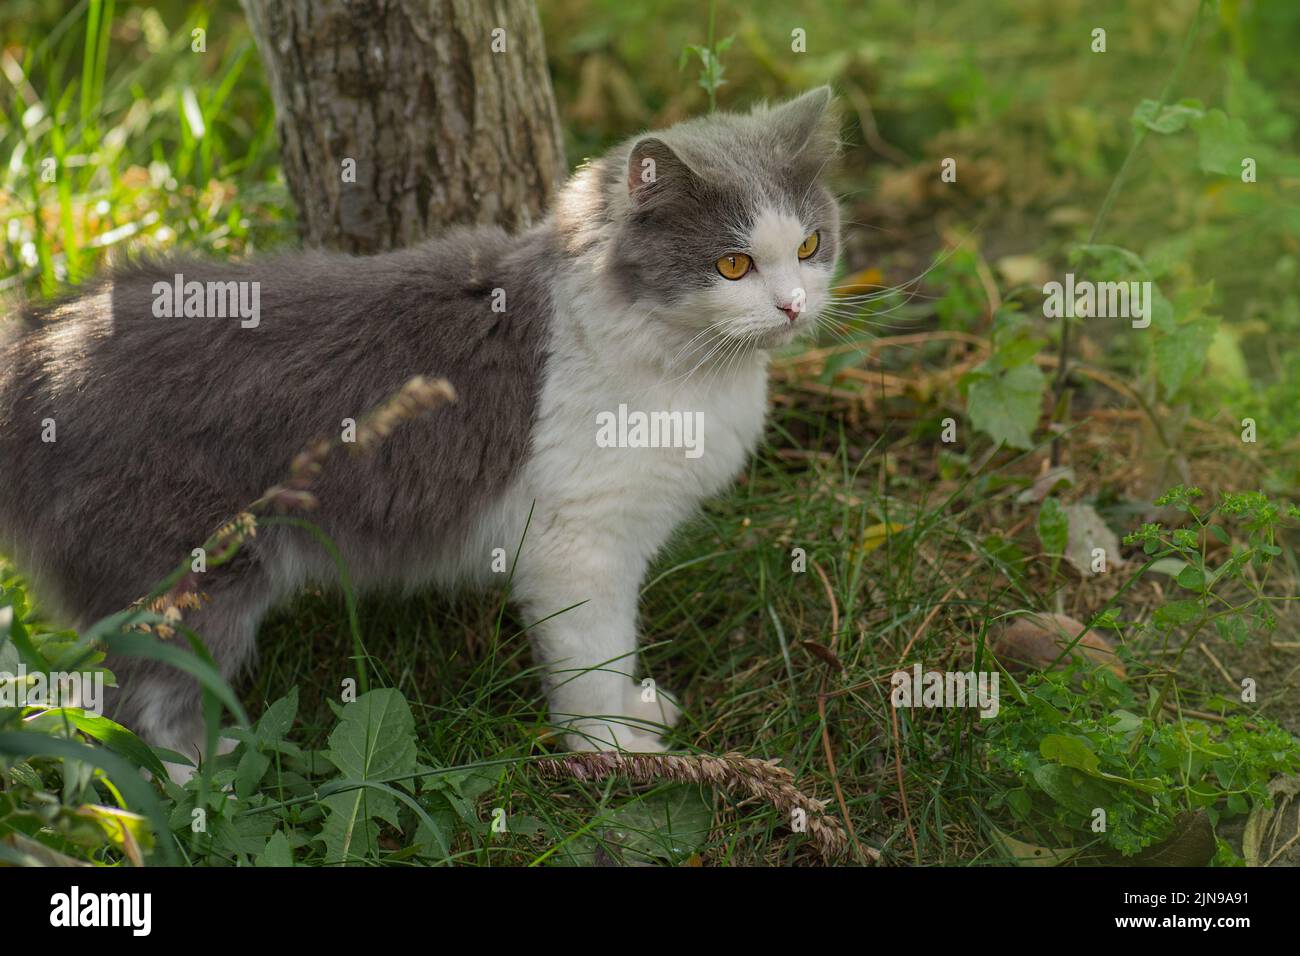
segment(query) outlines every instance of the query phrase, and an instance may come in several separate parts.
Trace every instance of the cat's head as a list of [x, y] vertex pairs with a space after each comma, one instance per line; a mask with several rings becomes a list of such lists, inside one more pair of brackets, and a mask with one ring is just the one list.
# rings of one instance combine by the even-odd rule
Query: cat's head
[[838, 127], [827, 86], [776, 106], [757, 106], [747, 114], [716, 113], [631, 139], [610, 155], [605, 173], [609, 239], [605, 270], [622, 294], [673, 331], [699, 337], [698, 342], [741, 340], [757, 348], [771, 348], [812, 332], [819, 312], [826, 307], [839, 243], [839, 214], [835, 198], [823, 182], [838, 151]]

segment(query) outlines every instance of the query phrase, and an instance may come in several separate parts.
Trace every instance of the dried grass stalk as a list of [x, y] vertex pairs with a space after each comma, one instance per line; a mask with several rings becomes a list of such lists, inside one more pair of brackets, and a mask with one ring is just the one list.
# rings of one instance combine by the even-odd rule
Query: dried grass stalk
[[[271, 509], [278, 512], [311, 511], [319, 504], [311, 487], [333, 451], [342, 444], [340, 438], [318, 438], [296, 455], [291, 464], [289, 477], [282, 483], [268, 489], [242, 512], [218, 529], [204, 544], [209, 568], [216, 568], [228, 562], [257, 531], [257, 515]], [[383, 403], [369, 412], [358, 424], [355, 442], [349, 451], [354, 455], [369, 452], [391, 434], [397, 425], [440, 405], [457, 401], [456, 393], [450, 382], [441, 378], [431, 380], [416, 375]], [[165, 639], [172, 637], [184, 611], [196, 609], [208, 600], [208, 594], [198, 591], [196, 575], [190, 571], [188, 559], [170, 575], [161, 592], [133, 602], [133, 607], [143, 607], [165, 616], [166, 620], [158, 625], [134, 624], [136, 630], [152, 631]]]
[[620, 775], [639, 782], [669, 780], [712, 785], [736, 794], [765, 801], [788, 819], [797, 808], [806, 814], [807, 830], [813, 844], [824, 860], [833, 861], [843, 855], [849, 843], [839, 821], [825, 813], [826, 802], [809, 797], [795, 787], [793, 773], [778, 765], [778, 760], [762, 760], [731, 752], [722, 756], [704, 755], [637, 754], [613, 752], [582, 752], [539, 761], [532, 765], [544, 776], [554, 779], [598, 780]]

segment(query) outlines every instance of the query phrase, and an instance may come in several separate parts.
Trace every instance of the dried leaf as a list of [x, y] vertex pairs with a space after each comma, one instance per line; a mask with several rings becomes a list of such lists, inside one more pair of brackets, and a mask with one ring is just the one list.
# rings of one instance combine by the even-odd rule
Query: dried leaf
[[1080, 622], [1068, 615], [1032, 613], [1018, 616], [1006, 624], [989, 643], [990, 649], [1009, 670], [1042, 670], [1051, 666], [1080, 632], [1085, 632], [1073, 649], [1093, 662], [1106, 667], [1121, 678], [1126, 677], [1126, 672], [1111, 643], [1096, 630], [1088, 629]]
[[871, 526], [864, 530], [859, 546], [864, 554], [875, 550], [881, 546], [892, 536], [906, 529], [906, 524], [889, 523], [887, 524], [878, 524]]
[[1091, 505], [1076, 503], [1065, 507], [1068, 523], [1068, 543], [1065, 553], [1066, 560], [1085, 576], [1095, 573], [1092, 569], [1094, 549], [1102, 549], [1107, 568], [1112, 568], [1122, 563], [1118, 537], [1106, 524]]
[[1180, 813], [1175, 819], [1173, 832], [1163, 841], [1126, 860], [1129, 865], [1138, 866], [1170, 867], [1205, 866], [1213, 859], [1217, 849], [1215, 834], [1207, 814], [1202, 811]]
[[1020, 841], [993, 826], [994, 838], [1008, 856], [1016, 860], [1019, 866], [1049, 867], [1059, 865], [1066, 862], [1079, 851], [1072, 849], [1055, 849]]
[[833, 651], [823, 645], [810, 641], [799, 641], [800, 645], [812, 655], [828, 665], [842, 672], [846, 667]]

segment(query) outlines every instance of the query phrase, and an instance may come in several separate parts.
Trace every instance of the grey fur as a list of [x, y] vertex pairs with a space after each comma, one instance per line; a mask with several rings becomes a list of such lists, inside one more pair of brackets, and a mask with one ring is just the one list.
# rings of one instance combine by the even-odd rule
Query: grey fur
[[[286, 475], [293, 456], [315, 437], [338, 435], [344, 418], [358, 419], [414, 375], [447, 376], [458, 390], [460, 401], [403, 425], [369, 455], [333, 457], [315, 487], [322, 507], [311, 518], [340, 545], [359, 584], [398, 580], [458, 540], [474, 517], [508, 485], [526, 455], [540, 382], [549, 302], [544, 282], [549, 234], [543, 229], [514, 240], [497, 230], [462, 231], [410, 249], [366, 259], [314, 251], [234, 264], [181, 259], [135, 266], [113, 276], [85, 297], [26, 316], [26, 329], [0, 353], [0, 523], [5, 544], [46, 594], [83, 624], [122, 608], [144, 594], [219, 525]], [[229, 676], [247, 660], [258, 618], [280, 595], [264, 570], [276, 552], [320, 553], [291, 528], [261, 530], [240, 566], [203, 577], [212, 604], [189, 618]], [[242, 328], [237, 318], [155, 318], [153, 285], [180, 272], [187, 280], [260, 281], [262, 318], [257, 328]], [[127, 693], [117, 716], [129, 723], [170, 724], [195, 720], [196, 687], [155, 664], [123, 659], [110, 663]], [[145, 719], [144, 708], [161, 695], [174, 705], [169, 715]], [[492, 289], [508, 289], [507, 312], [492, 312]], [[56, 421], [56, 442], [41, 442], [43, 418]], [[323, 556], [315, 575], [330, 577]]]
[[[818, 179], [836, 149], [826, 89], [773, 109], [698, 119], [621, 145], [576, 176], [545, 223], [517, 237], [492, 228], [458, 230], [413, 248], [368, 258], [305, 251], [239, 264], [178, 259], [132, 266], [57, 304], [29, 311], [0, 336], [0, 542], [46, 597], [83, 625], [142, 596], [228, 517], [283, 478], [294, 455], [314, 437], [338, 434], [343, 418], [358, 418], [415, 375], [448, 377], [460, 401], [405, 424], [369, 455], [333, 457], [314, 488], [322, 506], [312, 519], [337, 542], [358, 585], [424, 580], [440, 555], [454, 554], [475, 519], [506, 490], [527, 459], [546, 362], [551, 277], [596, 242], [610, 245], [600, 281], [641, 305], [671, 304], [682, 289], [714, 280], [713, 261], [734, 247], [759, 197], [780, 202], [825, 226], [819, 255], [834, 261], [838, 223], [835, 202]], [[288, 596], [275, 568], [306, 563], [299, 578], [329, 580], [334, 570], [316, 544], [284, 527], [261, 529], [241, 561], [203, 580], [212, 602], [188, 617], [229, 677], [251, 658], [257, 624], [269, 607]], [[179, 747], [197, 738], [198, 691], [193, 682], [152, 662], [110, 661], [124, 688], [115, 716], [160, 744]], [[171, 282], [177, 272], [187, 280], [256, 281], [261, 285], [261, 322], [244, 329], [237, 318], [157, 318], [152, 311], [154, 282]], [[656, 159], [657, 181], [628, 198], [627, 178], [646, 154]], [[40, 441], [45, 418], [56, 420], [57, 441]], [[507, 311], [491, 311], [494, 289], [505, 289]]]
[[669, 305], [683, 292], [716, 282], [715, 260], [736, 248], [751, 226], [753, 212], [761, 199], [785, 207], [821, 228], [825, 240], [814, 256], [832, 263], [838, 253], [838, 204], [819, 180], [838, 149], [835, 114], [827, 108], [831, 92], [825, 86], [777, 108], [759, 108], [750, 114], [716, 114], [687, 121], [650, 136], [634, 137], [612, 151], [599, 168], [606, 183], [639, 177], [642, 158], [655, 160], [655, 182], [636, 190], [632, 213], [624, 218], [619, 242], [614, 243], [611, 273], [628, 298]]

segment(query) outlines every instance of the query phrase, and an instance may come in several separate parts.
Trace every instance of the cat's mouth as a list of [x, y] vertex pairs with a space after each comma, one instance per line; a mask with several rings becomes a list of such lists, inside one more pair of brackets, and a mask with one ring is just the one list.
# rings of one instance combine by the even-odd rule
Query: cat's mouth
[[780, 347], [789, 344], [802, 335], [805, 328], [806, 318], [801, 316], [798, 322], [791, 322], [779, 325], [774, 325], [753, 333], [749, 337], [751, 342], [756, 348], [769, 349]]

